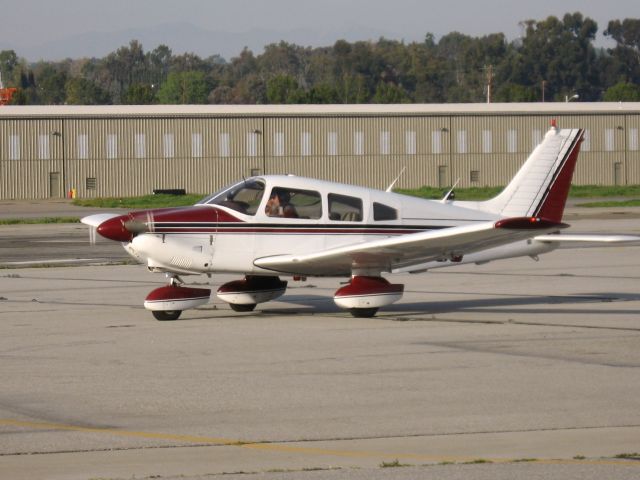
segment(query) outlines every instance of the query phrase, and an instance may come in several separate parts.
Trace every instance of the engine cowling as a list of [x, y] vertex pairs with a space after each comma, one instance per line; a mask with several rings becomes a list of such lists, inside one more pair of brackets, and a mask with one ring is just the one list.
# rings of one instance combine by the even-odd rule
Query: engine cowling
[[198, 307], [209, 302], [211, 290], [209, 289], [194, 288], [174, 285], [167, 285], [156, 289], [149, 293], [144, 302], [144, 306], [147, 310], [154, 311], [180, 311]]
[[281, 296], [286, 292], [287, 282], [279, 279], [279, 277], [263, 276], [253, 276], [247, 275], [244, 279], [229, 282], [221, 286], [217, 291], [217, 297], [228, 303], [238, 305], [253, 305], [269, 301]]

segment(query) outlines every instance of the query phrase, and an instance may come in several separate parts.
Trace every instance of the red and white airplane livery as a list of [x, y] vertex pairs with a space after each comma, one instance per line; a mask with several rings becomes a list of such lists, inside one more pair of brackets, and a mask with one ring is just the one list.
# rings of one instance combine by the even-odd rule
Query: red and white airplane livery
[[237, 311], [251, 311], [259, 304], [284, 295], [287, 285], [279, 276], [305, 277], [310, 276], [349, 277], [350, 281], [335, 292], [334, 302], [359, 317], [371, 317], [381, 307], [394, 303], [402, 297], [404, 285], [391, 283], [381, 274], [399, 272], [420, 272], [431, 268], [469, 263], [484, 263], [499, 259], [522, 256], [534, 257], [552, 251], [562, 243], [579, 244], [601, 242], [612, 244], [637, 243], [640, 237], [625, 235], [565, 235], [558, 232], [568, 226], [561, 220], [583, 134], [582, 129], [558, 129], [553, 122], [551, 128], [503, 192], [488, 201], [477, 202], [455, 201], [449, 196], [441, 201], [420, 199], [390, 192], [288, 175], [267, 175], [245, 179], [202, 200], [194, 206], [136, 211], [125, 215], [97, 214], [82, 219], [102, 236], [122, 243], [127, 252], [154, 272], [166, 273], [170, 284], [152, 291], [143, 304], [159, 320], [175, 320], [184, 310], [208, 303], [211, 290], [184, 286], [179, 275], [206, 274], [229, 272], [241, 274], [244, 278], [224, 284], [217, 291], [217, 296]]

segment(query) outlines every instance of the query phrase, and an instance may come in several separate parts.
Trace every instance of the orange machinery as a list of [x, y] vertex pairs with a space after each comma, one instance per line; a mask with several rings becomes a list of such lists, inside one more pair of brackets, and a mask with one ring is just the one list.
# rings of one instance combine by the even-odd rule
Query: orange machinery
[[13, 96], [17, 90], [17, 88], [0, 88], [0, 106], [9, 104], [10, 103]]

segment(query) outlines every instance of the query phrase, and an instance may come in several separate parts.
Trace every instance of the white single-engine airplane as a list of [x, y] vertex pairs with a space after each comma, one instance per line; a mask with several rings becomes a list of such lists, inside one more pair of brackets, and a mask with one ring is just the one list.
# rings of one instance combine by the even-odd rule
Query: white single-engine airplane
[[193, 206], [136, 211], [125, 215], [97, 214], [82, 219], [102, 236], [122, 243], [127, 252], [154, 272], [166, 273], [170, 284], [150, 292], [143, 305], [159, 320], [176, 320], [184, 310], [208, 303], [211, 290], [184, 286], [179, 275], [229, 272], [242, 274], [245, 278], [223, 284], [216, 295], [237, 311], [251, 311], [259, 304], [284, 295], [287, 285], [280, 275], [297, 278], [311, 276], [350, 277], [350, 281], [335, 292], [334, 301], [357, 317], [371, 317], [382, 307], [398, 301], [402, 297], [404, 285], [391, 283], [381, 276], [383, 272], [421, 272], [431, 268], [523, 256], [536, 257], [566, 243], [575, 245], [597, 242], [612, 244], [639, 243], [640, 237], [627, 235], [565, 235], [558, 232], [568, 226], [561, 221], [583, 133], [581, 129], [558, 129], [553, 121], [551, 128], [506, 188], [495, 198], [481, 202], [454, 201], [449, 194], [442, 201], [421, 199], [389, 192], [288, 175], [267, 175], [245, 179], [202, 200]]

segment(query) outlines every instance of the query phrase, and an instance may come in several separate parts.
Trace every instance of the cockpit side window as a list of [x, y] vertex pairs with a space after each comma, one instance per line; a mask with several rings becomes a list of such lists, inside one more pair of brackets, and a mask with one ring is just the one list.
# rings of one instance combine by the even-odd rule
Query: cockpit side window
[[213, 195], [200, 203], [210, 204], [224, 206], [244, 214], [254, 216], [257, 211], [264, 194], [265, 187], [263, 182], [255, 180], [247, 180], [221, 192]]
[[374, 221], [395, 220], [398, 218], [397, 211], [396, 209], [386, 205], [380, 203], [374, 202], [373, 205], [373, 209]]
[[330, 220], [341, 221], [362, 221], [363, 217], [363, 204], [362, 199], [350, 196], [335, 194], [328, 194], [329, 212], [329, 216]]
[[300, 218], [309, 219], [319, 219], [322, 215], [322, 203], [320, 194], [315, 191], [304, 190], [281, 187], [274, 187], [271, 192], [265, 208], [265, 215], [273, 217]]

